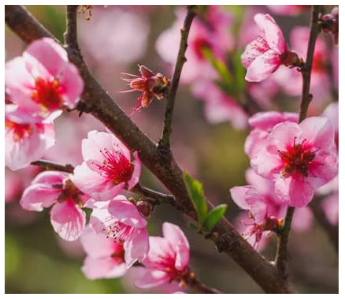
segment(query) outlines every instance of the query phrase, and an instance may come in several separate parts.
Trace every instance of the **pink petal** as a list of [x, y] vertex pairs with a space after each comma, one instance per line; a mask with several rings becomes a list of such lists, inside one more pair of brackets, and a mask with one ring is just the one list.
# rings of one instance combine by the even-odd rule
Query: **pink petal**
[[175, 266], [177, 270], [182, 270], [186, 268], [189, 262], [189, 243], [182, 230], [176, 225], [166, 222], [164, 223], [163, 224], [163, 234], [164, 236], [168, 241], [173, 249], [175, 250], [176, 254]]
[[282, 112], [274, 111], [268, 111], [266, 112], [260, 112], [253, 115], [249, 120], [249, 124], [253, 127], [261, 130], [268, 131], [272, 130], [274, 126], [282, 122], [287, 121], [298, 123], [298, 117], [297, 113]]
[[278, 155], [278, 150], [282, 151], [286, 151], [287, 147], [292, 146], [296, 137], [296, 144], [300, 143], [300, 137], [302, 133], [301, 129], [298, 124], [290, 122], [285, 122], [279, 124], [275, 126], [269, 135], [268, 135], [266, 143], [268, 152], [273, 154]]
[[149, 239], [149, 243], [150, 249], [147, 257], [143, 262], [144, 266], [148, 268], [156, 269], [164, 271], [166, 267], [165, 266], [162, 262], [166, 258], [175, 256], [175, 252], [173, 248], [166, 238], [159, 237], [154, 237], [150, 236]]
[[156, 287], [165, 283], [169, 281], [169, 277], [166, 272], [155, 270], [145, 269], [144, 274], [142, 277], [137, 280], [136, 279], [135, 285], [140, 288], [149, 288]]
[[93, 258], [108, 257], [110, 257], [114, 252], [115, 244], [114, 246], [115, 241], [112, 239], [107, 238], [104, 234], [97, 234], [91, 227], [87, 227], [83, 232], [80, 239], [82, 244], [83, 248], [87, 254], [89, 256]]
[[57, 78], [61, 73], [64, 69], [68, 61], [67, 52], [57, 43], [53, 39], [49, 38], [42, 38], [31, 43], [26, 50], [23, 55], [24, 59], [25, 57], [30, 56], [36, 60], [40, 64], [52, 75], [50, 76]]
[[142, 228], [146, 226], [147, 222], [141, 215], [137, 208], [134, 204], [127, 200], [123, 200], [115, 198], [114, 200], [110, 201], [108, 208], [108, 212], [116, 219], [121, 222], [127, 225], [139, 228]]
[[115, 259], [111, 257], [107, 257], [95, 258], [89, 256], [85, 258], [84, 263], [82, 270], [86, 277], [91, 280], [95, 279], [108, 278], [113, 278], [122, 277], [126, 273], [127, 269], [125, 263], [121, 263], [119, 259]]
[[249, 210], [250, 208], [246, 200], [246, 193], [249, 187], [251, 186], [245, 186], [241, 187], [234, 187], [230, 189], [231, 196], [234, 202], [242, 209]]
[[33, 211], [41, 211], [46, 208], [57, 202], [58, 195], [61, 193], [61, 189], [56, 189], [49, 185], [43, 184], [37, 183], [39, 184], [34, 184], [28, 187], [24, 192], [21, 198], [20, 203], [23, 209]]
[[282, 162], [280, 157], [276, 154], [272, 154], [268, 153], [266, 148], [263, 148], [258, 154], [257, 152], [257, 156], [251, 159], [250, 163], [253, 170], [259, 175], [267, 179], [273, 179], [275, 178], [277, 174], [279, 174], [282, 168]]
[[63, 94], [64, 96], [65, 103], [69, 108], [73, 108], [76, 106], [77, 102], [83, 91], [84, 87], [84, 83], [82, 79], [79, 74], [79, 72], [75, 65], [68, 63], [63, 70], [59, 80], [60, 85], [64, 92]]
[[257, 129], [253, 129], [250, 133], [246, 139], [244, 149], [246, 154], [251, 158], [255, 158], [265, 144], [265, 141], [268, 135], [268, 132]]
[[309, 143], [313, 145], [318, 148], [327, 149], [333, 144], [334, 140], [334, 132], [332, 124], [326, 117], [309, 117], [300, 123], [301, 130], [303, 131], [303, 136], [307, 141]]
[[321, 202], [321, 205], [328, 220], [332, 225], [337, 225], [339, 221], [339, 194], [337, 190], [335, 193], [329, 196]]
[[56, 171], [44, 171], [40, 173], [34, 178], [34, 179], [31, 184], [33, 185], [36, 184], [47, 184], [51, 185], [56, 184], [62, 184], [64, 180], [68, 177], [68, 174], [62, 172]]
[[262, 55], [269, 50], [269, 47], [266, 40], [262, 37], [258, 37], [258, 38], [254, 40], [246, 46], [244, 53], [241, 56], [241, 61], [243, 65], [245, 68], [249, 68], [249, 67], [258, 56]]
[[272, 17], [266, 13], [265, 18], [264, 29], [267, 42], [270, 47], [270, 48], [274, 50], [280, 54], [283, 54], [287, 49], [287, 48], [284, 37], [280, 28], [276, 23]]
[[96, 200], [103, 201], [107, 201], [121, 193], [124, 187], [124, 183], [122, 183], [115, 185], [109, 180], [107, 178], [103, 177], [96, 172], [91, 170], [86, 164], [86, 161], [81, 164], [74, 169], [74, 173], [71, 177], [72, 182], [75, 184], [78, 189], [87, 194], [91, 197]]
[[141, 262], [145, 259], [149, 251], [149, 236], [147, 231], [146, 228], [135, 228], [129, 239], [125, 241], [124, 245], [125, 253], [125, 259], [127, 267], [128, 268], [132, 266], [134, 262], [138, 261]]
[[82, 152], [84, 160], [96, 160], [102, 162], [105, 158], [101, 152], [106, 149], [111, 152], [114, 150], [120, 150], [129, 161], [130, 159], [130, 153], [128, 149], [113, 135], [109, 133], [103, 132], [99, 132], [95, 130], [88, 132], [88, 139], [83, 139], [82, 144]]
[[246, 81], [251, 82], [259, 82], [269, 77], [269, 75], [276, 71], [279, 66], [280, 66], [281, 62], [279, 54], [272, 50], [268, 50], [268, 51], [261, 55], [256, 58], [247, 69], [247, 73], [245, 79]]
[[30, 111], [37, 111], [39, 108], [37, 104], [33, 102], [31, 98], [31, 94], [34, 88], [35, 84], [34, 77], [30, 74], [26, 68], [26, 60], [22, 57], [17, 57], [6, 63], [5, 70], [5, 83], [6, 87], [10, 92], [11, 98], [15, 103], [19, 104], [21, 108], [26, 109]]
[[134, 161], [133, 162], [134, 166], [134, 170], [131, 178], [128, 182], [128, 190], [130, 190], [139, 182], [140, 178], [142, 165], [137, 152], [135, 152], [133, 153], [134, 157]]
[[73, 200], [67, 200], [61, 203], [56, 203], [53, 207], [51, 211], [51, 223], [54, 229], [59, 235], [59, 236], [67, 241], [74, 241], [80, 237], [85, 226], [86, 219], [85, 214], [81, 209], [74, 204]]
[[314, 160], [312, 161], [308, 171], [310, 182], [314, 188], [318, 188], [326, 184], [338, 175], [338, 158], [335, 152], [329, 151], [317, 151]]
[[275, 190], [277, 195], [284, 203], [288, 203], [288, 205], [297, 208], [306, 206], [312, 199], [314, 193], [314, 189], [311, 185], [306, 178], [297, 176], [295, 177], [290, 176], [285, 178], [281, 177], [276, 180], [275, 186]]
[[40, 124], [32, 124], [31, 127], [31, 131], [29, 135], [23, 136], [24, 137], [18, 140], [14, 138], [13, 129], [7, 129], [5, 135], [5, 160], [6, 166], [13, 170], [17, 170], [23, 168], [27, 166], [32, 162], [41, 158], [44, 154], [46, 150], [52, 146], [55, 142], [55, 140], [51, 134], [45, 135], [45, 129], [44, 125]]
[[155, 74], [150, 70], [146, 67], [142, 65], [139, 65], [139, 69], [141, 73], [144, 76], [142, 77], [149, 78], [155, 76]]

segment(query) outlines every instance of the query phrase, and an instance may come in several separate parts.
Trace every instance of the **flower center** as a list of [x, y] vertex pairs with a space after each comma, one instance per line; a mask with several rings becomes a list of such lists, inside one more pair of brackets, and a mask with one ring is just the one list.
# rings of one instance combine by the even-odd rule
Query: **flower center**
[[301, 174], [306, 177], [308, 177], [308, 169], [315, 156], [315, 152], [312, 152], [309, 145], [305, 143], [306, 139], [300, 144], [295, 143], [296, 139], [295, 137], [293, 145], [288, 147], [286, 151], [278, 151], [281, 158], [283, 162], [283, 166], [282, 175], [291, 174]]
[[6, 120], [5, 123], [5, 128], [8, 130], [13, 130], [13, 140], [16, 142], [27, 136], [29, 136], [32, 132], [32, 126], [29, 124], [20, 124], [13, 122], [9, 120]]
[[125, 240], [130, 236], [133, 230], [133, 227], [127, 225], [120, 222], [115, 222], [115, 223], [111, 225], [106, 229], [106, 233], [108, 237], [115, 239], [115, 241], [122, 245]]
[[121, 260], [123, 262], [125, 261], [124, 256], [125, 251], [124, 253], [124, 251], [123, 244], [119, 243], [115, 241], [116, 242], [114, 251], [112, 255], [110, 256], [114, 259], [117, 260]]
[[112, 180], [113, 184], [117, 185], [123, 182], [128, 182], [131, 178], [133, 174], [134, 170], [134, 166], [120, 150], [116, 150], [112, 152], [106, 149], [100, 151], [104, 158], [103, 164], [95, 164], [101, 172], [101, 175]]
[[58, 109], [62, 106], [63, 100], [61, 96], [60, 97], [61, 91], [61, 87], [58, 80], [54, 79], [53, 81], [47, 81], [39, 77], [35, 81], [35, 89], [31, 95], [32, 100], [41, 106], [43, 110], [51, 110]]

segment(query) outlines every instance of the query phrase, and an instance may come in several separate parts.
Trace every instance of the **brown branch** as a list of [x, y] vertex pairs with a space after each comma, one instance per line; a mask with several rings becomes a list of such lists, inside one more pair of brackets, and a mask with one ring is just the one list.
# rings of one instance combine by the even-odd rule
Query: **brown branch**
[[167, 100], [167, 104], [165, 114], [164, 125], [162, 135], [159, 141], [159, 147], [162, 149], [170, 149], [170, 135], [172, 131], [172, 121], [176, 95], [183, 66], [186, 61], [185, 53], [188, 46], [187, 42], [190, 29], [193, 20], [196, 15], [195, 10], [194, 12], [195, 6], [187, 6], [187, 14], [184, 23], [183, 27], [181, 30], [181, 36], [180, 45], [178, 53], [177, 60], [170, 88], [169, 89]]
[[216, 289], [209, 287], [206, 285], [202, 283], [197, 279], [195, 278], [194, 273], [191, 272], [190, 274], [189, 272], [183, 280], [183, 284], [184, 283], [190, 288], [200, 293], [207, 294], [222, 294], [221, 292]]
[[151, 199], [155, 201], [152, 202], [154, 205], [163, 203], [167, 203], [173, 206], [175, 206], [175, 200], [174, 196], [156, 191], [143, 186], [138, 183], [138, 184], [133, 187], [130, 191], [142, 196], [143, 196], [147, 199]]
[[61, 171], [69, 173], [73, 173], [74, 169], [74, 166], [70, 164], [63, 165], [52, 161], [42, 160], [38, 160], [30, 163], [33, 165], [38, 166], [43, 168], [46, 170], [52, 170]]
[[77, 35], [77, 15], [78, 5], [67, 5], [66, 8], [66, 31], [64, 34], [65, 43], [66, 45], [74, 48], [78, 48]]
[[[320, 9], [320, 5], [314, 5], [312, 11], [310, 31], [307, 54], [306, 61], [301, 71], [302, 71], [303, 84], [302, 91], [302, 97], [300, 106], [299, 119], [299, 123], [303, 121], [306, 118], [309, 105], [312, 99], [312, 94], [310, 94], [310, 88], [311, 74], [315, 45], [318, 34], [320, 30], [318, 22], [318, 17]], [[283, 278], [287, 278], [287, 270], [288, 250], [287, 246], [288, 242], [288, 238], [295, 208], [293, 207], [288, 207], [283, 228], [278, 235], [277, 251], [275, 260], [276, 266], [279, 272]]]
[[[173, 156], [166, 160], [154, 143], [142, 132], [120, 108], [94, 78], [88, 69], [77, 49], [66, 47], [70, 61], [77, 66], [84, 81], [85, 87], [82, 97], [84, 109], [99, 120], [129, 148], [134, 151], [138, 151], [139, 157], [149, 170], [156, 175], [172, 194], [175, 198], [176, 206], [181, 212], [196, 220], [196, 213], [189, 197], [184, 183], [182, 171], [177, 164]], [[235, 260], [262, 288], [266, 293], [291, 293], [292, 289], [288, 282], [277, 275], [276, 268], [255, 251], [250, 244], [242, 238], [233, 225], [224, 218], [215, 226], [212, 238], [219, 251], [224, 252]], [[7, 6], [5, 8], [6, 24], [26, 42], [45, 37], [53, 37], [36, 19], [21, 6]], [[213, 206], [209, 204], [209, 210]]]
[[312, 210], [315, 217], [318, 222], [325, 231], [326, 232], [331, 243], [337, 254], [338, 254], [339, 246], [339, 230], [338, 226], [332, 225], [328, 220], [320, 204], [320, 202], [323, 198], [319, 197], [315, 197], [311, 202], [309, 206]]

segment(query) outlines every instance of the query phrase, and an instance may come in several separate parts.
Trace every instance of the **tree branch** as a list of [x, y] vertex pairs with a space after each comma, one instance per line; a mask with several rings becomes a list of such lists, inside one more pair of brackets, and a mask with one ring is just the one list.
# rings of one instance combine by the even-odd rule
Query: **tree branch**
[[[119, 107], [95, 79], [91, 74], [77, 50], [66, 46], [70, 61], [77, 66], [84, 81], [85, 87], [82, 97], [82, 102], [86, 111], [90, 113], [99, 120], [129, 148], [134, 151], [138, 151], [141, 160], [171, 192], [175, 198], [176, 206], [181, 212], [195, 220], [198, 218], [185, 186], [182, 171], [177, 164], [173, 156], [167, 161], [156, 146], [131, 120]], [[223, 217], [213, 230], [214, 234], [211, 239], [215, 242], [218, 250], [224, 252], [235, 260], [262, 288], [266, 293], [291, 293], [292, 289], [289, 283], [278, 275], [275, 267], [254, 250], [250, 244], [242, 238], [234, 226]], [[5, 17], [7, 25], [25, 41], [29, 42], [44, 37], [54, 38], [36, 19], [21, 6], [11, 6], [5, 5]], [[213, 204], [208, 204], [210, 210]]]
[[67, 5], [66, 10], [66, 31], [64, 34], [65, 44], [70, 47], [77, 48], [78, 50], [77, 30], [77, 15], [78, 5]]
[[171, 84], [168, 94], [167, 103], [165, 114], [164, 125], [162, 135], [159, 141], [159, 147], [162, 149], [170, 149], [170, 135], [172, 131], [171, 127], [174, 107], [176, 95], [183, 66], [186, 61], [185, 53], [188, 46], [187, 42], [190, 29], [193, 20], [196, 15], [194, 9], [196, 7], [191, 5], [187, 7], [187, 14], [184, 23], [183, 27], [181, 30], [181, 36], [180, 45], [178, 53], [177, 60], [175, 67], [174, 73]]
[[[315, 45], [318, 34], [320, 30], [318, 22], [318, 17], [320, 9], [320, 5], [314, 5], [312, 11], [310, 31], [307, 54], [306, 61], [302, 69], [303, 84], [302, 91], [302, 97], [300, 106], [299, 119], [299, 123], [303, 121], [306, 118], [309, 105], [312, 99], [312, 94], [310, 94], [310, 86], [311, 74]], [[283, 278], [287, 278], [287, 264], [288, 254], [287, 250], [288, 238], [295, 208], [293, 207], [288, 207], [283, 228], [278, 235], [278, 240], [276, 257], [275, 261], [277, 269]]]
[[52, 170], [61, 171], [69, 173], [73, 173], [74, 169], [74, 166], [70, 164], [63, 165], [52, 161], [44, 160], [38, 160], [30, 163], [33, 165], [41, 167], [45, 169], [46, 170]]

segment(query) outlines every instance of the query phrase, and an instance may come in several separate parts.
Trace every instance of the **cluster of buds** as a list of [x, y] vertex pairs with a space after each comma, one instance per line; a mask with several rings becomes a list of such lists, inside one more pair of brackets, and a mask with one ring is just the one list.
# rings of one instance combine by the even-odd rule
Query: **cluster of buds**
[[326, 14], [321, 16], [319, 20], [320, 22], [321, 30], [326, 33], [332, 33], [334, 40], [334, 42], [337, 46], [338, 44], [339, 22], [339, 17], [338, 19], [339, 13], [339, 9], [338, 7], [334, 7], [331, 12], [330, 14]]

